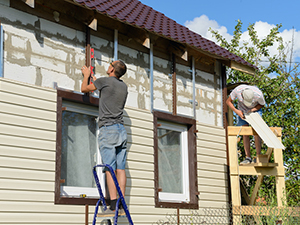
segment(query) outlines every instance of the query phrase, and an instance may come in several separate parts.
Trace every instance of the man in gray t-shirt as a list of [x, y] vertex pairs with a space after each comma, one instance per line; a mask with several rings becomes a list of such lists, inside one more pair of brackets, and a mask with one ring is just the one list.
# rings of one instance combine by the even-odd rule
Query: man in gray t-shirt
[[[85, 66], [82, 67], [82, 72], [84, 76], [81, 88], [81, 92], [85, 93], [99, 89], [99, 135], [98, 139], [100, 152], [103, 164], [108, 164], [114, 169], [123, 195], [125, 194], [126, 181], [125, 166], [127, 154], [127, 134], [123, 123], [123, 111], [126, 101], [128, 93], [127, 86], [120, 78], [126, 73], [127, 67], [121, 60], [110, 63], [107, 73], [110, 76], [96, 79], [93, 75], [92, 77], [94, 82], [88, 85], [88, 80], [90, 76], [90, 69]], [[107, 184], [109, 191], [111, 201], [110, 208], [104, 212], [105, 216], [114, 216], [117, 202], [117, 193], [113, 179], [107, 168], [105, 168], [106, 174]], [[119, 215], [125, 214], [124, 210], [119, 211]]]

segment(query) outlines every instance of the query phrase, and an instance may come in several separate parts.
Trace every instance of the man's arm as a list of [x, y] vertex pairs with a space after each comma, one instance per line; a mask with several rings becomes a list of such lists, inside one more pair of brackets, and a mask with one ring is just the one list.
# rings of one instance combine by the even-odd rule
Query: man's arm
[[232, 97], [230, 95], [226, 101], [227, 106], [228, 105], [230, 109], [243, 119], [245, 118], [243, 113], [242, 111], [235, 108], [232, 102], [234, 101], [230, 98]]
[[265, 106], [263, 105], [257, 104], [257, 105], [249, 111], [254, 112], [255, 112], [259, 110]]
[[[83, 66], [81, 70], [84, 77], [82, 83], [81, 88], [81, 92], [85, 93], [93, 91], [97, 89], [93, 83], [89, 84], [88, 85], [88, 80], [91, 74], [90, 75], [91, 71], [90, 73], [90, 68], [89, 68], [85, 66]], [[96, 77], [92, 76], [93, 80], [95, 80], [95, 78]]]

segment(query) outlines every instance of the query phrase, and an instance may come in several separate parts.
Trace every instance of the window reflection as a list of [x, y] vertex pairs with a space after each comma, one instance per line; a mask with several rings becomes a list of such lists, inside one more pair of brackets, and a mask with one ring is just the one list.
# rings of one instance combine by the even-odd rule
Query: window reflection
[[158, 157], [159, 187], [162, 188], [162, 192], [175, 193], [183, 193], [182, 178], [182, 161], [181, 138], [181, 132], [176, 131], [162, 128], [158, 128]]
[[96, 164], [97, 142], [97, 128], [96, 117], [88, 115], [67, 111], [63, 111], [62, 118], [62, 139], [61, 172], [61, 179], [64, 179], [66, 181], [61, 186], [88, 187], [95, 187], [94, 179], [92, 173], [93, 166], [97, 165]]

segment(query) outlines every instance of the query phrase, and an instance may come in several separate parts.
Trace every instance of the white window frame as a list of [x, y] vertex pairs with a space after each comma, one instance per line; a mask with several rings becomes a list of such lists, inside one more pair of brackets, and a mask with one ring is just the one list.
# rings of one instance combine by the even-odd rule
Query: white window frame
[[182, 157], [182, 181], [183, 193], [179, 193], [159, 192], [159, 201], [168, 202], [190, 202], [190, 198], [189, 177], [189, 169], [188, 148], [188, 135], [187, 126], [179, 124], [163, 121], [159, 120], [158, 123], [162, 125], [158, 128], [158, 129], [162, 128], [176, 131], [181, 133], [180, 137], [181, 137], [181, 145]]
[[[84, 187], [68, 186], [62, 186], [61, 184], [60, 189], [60, 195], [63, 197], [78, 197], [83, 194], [88, 198], [99, 198], [99, 193], [97, 187], [93, 188]], [[73, 112], [87, 115], [94, 116], [98, 118], [98, 109], [94, 107], [90, 106], [80, 103], [75, 103], [68, 101], [63, 101], [62, 106], [65, 107], [65, 111]], [[104, 198], [106, 193], [105, 186], [105, 173], [102, 173], [102, 167], [97, 167], [96, 169], [99, 180]], [[98, 140], [96, 146], [96, 153], [97, 165], [102, 163], [101, 158], [99, 151]], [[97, 138], [99, 133], [99, 129], [97, 129], [96, 136]]]

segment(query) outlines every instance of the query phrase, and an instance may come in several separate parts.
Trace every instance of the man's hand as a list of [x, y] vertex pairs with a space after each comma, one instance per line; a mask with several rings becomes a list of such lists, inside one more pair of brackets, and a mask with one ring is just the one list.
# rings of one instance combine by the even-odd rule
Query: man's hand
[[242, 118], [243, 119], [245, 119], [244, 113], [240, 110], [236, 110], [236, 114]]
[[84, 77], [85, 78], [89, 78], [91, 74], [91, 72], [90, 67], [84, 66], [81, 68], [82, 73]]
[[81, 87], [81, 92], [85, 93], [96, 90], [96, 88], [94, 84], [93, 83], [89, 84], [88, 85], [88, 80], [90, 76], [93, 80], [94, 82], [96, 79], [97, 78], [92, 75], [92, 76], [91, 77], [91, 73], [90, 67], [84, 66], [81, 69], [81, 70], [84, 77], [83, 80]]

